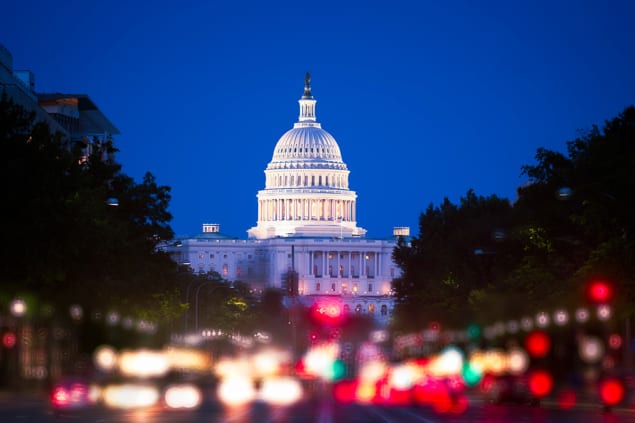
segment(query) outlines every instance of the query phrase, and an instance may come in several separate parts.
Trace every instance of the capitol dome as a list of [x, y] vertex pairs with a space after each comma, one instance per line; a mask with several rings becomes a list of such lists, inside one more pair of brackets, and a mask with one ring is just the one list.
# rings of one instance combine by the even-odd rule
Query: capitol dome
[[338, 144], [332, 135], [318, 126], [304, 126], [297, 122], [293, 129], [286, 132], [279, 140], [275, 147], [271, 165], [282, 163], [295, 162], [317, 163], [321, 162], [334, 165], [338, 164], [343, 165], [342, 158]]
[[266, 179], [265, 189], [258, 192], [258, 225], [248, 231], [249, 237], [260, 239], [284, 236], [363, 236], [367, 231], [356, 226], [356, 193], [348, 189], [348, 179], [349, 171], [343, 160], [339, 145], [333, 136], [321, 127], [320, 123], [316, 121], [316, 101], [311, 93], [310, 76], [307, 72], [305, 79], [304, 95], [299, 99], [300, 112], [298, 120], [290, 130], [283, 134], [275, 146], [272, 159], [265, 170]]

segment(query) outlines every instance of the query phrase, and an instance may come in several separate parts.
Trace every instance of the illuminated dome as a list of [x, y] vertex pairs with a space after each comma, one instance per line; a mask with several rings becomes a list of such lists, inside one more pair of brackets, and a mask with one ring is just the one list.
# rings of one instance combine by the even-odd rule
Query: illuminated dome
[[283, 236], [363, 236], [367, 231], [356, 226], [356, 193], [348, 189], [348, 169], [342, 158], [340, 149], [334, 137], [322, 128], [320, 123], [316, 121], [315, 107], [316, 101], [311, 93], [310, 74], [306, 73], [304, 93], [299, 101], [300, 111], [299, 118], [292, 129], [286, 132], [278, 141], [274, 149], [273, 156], [265, 171], [266, 178], [265, 189], [258, 192], [258, 225], [248, 231], [249, 237], [261, 239]]
[[278, 142], [274, 150], [272, 161], [269, 166], [274, 167], [281, 165], [290, 165], [292, 161], [295, 166], [301, 163], [310, 166], [314, 166], [318, 164], [340, 168], [345, 168], [338, 144], [331, 134], [320, 128], [319, 123], [314, 126], [304, 126], [301, 122], [297, 122], [294, 127], [283, 135]]

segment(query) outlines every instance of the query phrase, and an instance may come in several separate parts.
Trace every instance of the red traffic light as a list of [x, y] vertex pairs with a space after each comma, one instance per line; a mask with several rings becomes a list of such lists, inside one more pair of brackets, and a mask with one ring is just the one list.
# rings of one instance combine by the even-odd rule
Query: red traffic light
[[587, 289], [587, 295], [589, 300], [595, 303], [606, 303], [610, 301], [612, 297], [612, 287], [608, 283], [604, 281], [598, 280], [590, 283]]
[[344, 316], [342, 305], [338, 303], [334, 302], [329, 302], [321, 304], [315, 304], [313, 308], [313, 314], [316, 320], [323, 324], [336, 324], [340, 323]]

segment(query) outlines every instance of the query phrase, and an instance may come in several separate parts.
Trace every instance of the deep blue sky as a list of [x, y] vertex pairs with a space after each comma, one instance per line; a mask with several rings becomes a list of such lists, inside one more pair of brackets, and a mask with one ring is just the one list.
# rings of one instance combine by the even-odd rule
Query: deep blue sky
[[533, 163], [537, 147], [560, 150], [582, 130], [611, 118], [635, 102], [635, 1], [447, 1], [300, 1], [153, 1], [19, 1], [3, 2], [0, 20], [0, 40], [13, 54], [15, 68], [34, 71], [37, 92], [87, 93], [122, 133], [116, 139], [124, 172], [139, 181], [146, 170], [156, 175], [159, 184], [172, 187], [172, 227], [178, 235], [198, 233], [202, 223], [221, 223], [221, 231], [242, 238], [257, 219], [256, 192], [264, 187], [264, 171], [278, 139], [296, 121], [305, 71], [311, 72], [319, 122], [337, 139], [350, 172], [350, 187], [358, 193], [358, 224], [369, 230], [368, 237], [387, 237], [393, 226], [410, 226], [414, 235], [418, 234], [418, 216], [430, 204], [439, 204], [446, 196], [455, 203], [471, 187], [480, 195], [496, 194], [514, 200], [522, 165]]

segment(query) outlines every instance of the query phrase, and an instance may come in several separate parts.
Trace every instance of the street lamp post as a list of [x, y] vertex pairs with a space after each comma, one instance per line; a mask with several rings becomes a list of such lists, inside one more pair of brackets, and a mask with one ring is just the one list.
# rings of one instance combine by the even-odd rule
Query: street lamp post
[[15, 354], [15, 375], [18, 389], [22, 388], [22, 364], [21, 356], [23, 353], [22, 349], [24, 330], [22, 319], [27, 311], [27, 306], [25, 301], [20, 298], [15, 298], [10, 305], [10, 310], [11, 314], [16, 320], [16, 331]]

